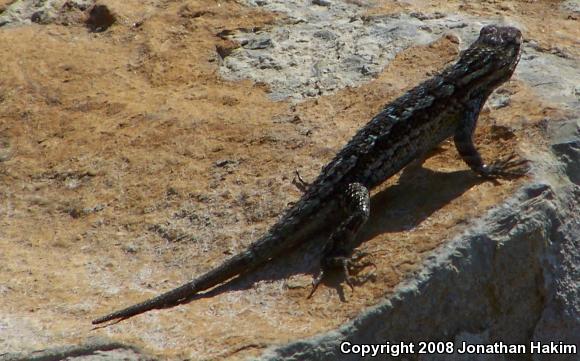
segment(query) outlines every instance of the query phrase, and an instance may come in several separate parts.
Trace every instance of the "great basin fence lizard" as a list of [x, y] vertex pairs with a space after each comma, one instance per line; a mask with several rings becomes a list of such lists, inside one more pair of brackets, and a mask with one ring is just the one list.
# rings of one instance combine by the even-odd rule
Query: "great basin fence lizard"
[[99, 324], [109, 321], [118, 322], [153, 309], [169, 308], [185, 302], [197, 293], [207, 290], [248, 272], [307, 241], [323, 227], [334, 210], [342, 208], [346, 215], [330, 235], [325, 245], [320, 263], [321, 271], [313, 282], [312, 294], [328, 270], [338, 268], [345, 272], [347, 284], [351, 285], [351, 273], [359, 266], [364, 266], [357, 257], [350, 257], [349, 244], [370, 215], [370, 190], [398, 172], [413, 160], [423, 156], [443, 141], [453, 136], [457, 151], [470, 168], [480, 176], [488, 178], [522, 176], [527, 170], [526, 161], [513, 155], [488, 165], [484, 163], [473, 142], [473, 135], [480, 111], [491, 92], [510, 78], [520, 58], [522, 38], [521, 32], [515, 27], [489, 25], [482, 28], [478, 39], [460, 55], [460, 59], [437, 75], [417, 86], [386, 106], [343, 147], [313, 183], [305, 187], [303, 195], [265, 235], [253, 243], [244, 251], [230, 258], [217, 267], [179, 287], [143, 302], [95, 319], [92, 323]]

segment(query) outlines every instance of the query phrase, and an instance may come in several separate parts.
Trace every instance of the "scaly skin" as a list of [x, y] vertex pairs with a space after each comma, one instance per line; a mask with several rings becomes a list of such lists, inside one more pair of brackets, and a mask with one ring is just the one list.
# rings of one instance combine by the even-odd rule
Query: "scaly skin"
[[461, 55], [457, 63], [446, 68], [439, 74], [417, 86], [386, 106], [350, 140], [310, 185], [300, 184], [304, 191], [302, 198], [262, 237], [242, 252], [227, 260], [219, 266], [179, 287], [153, 298], [94, 320], [93, 325], [111, 321], [118, 322], [153, 309], [168, 308], [186, 302], [194, 295], [226, 282], [234, 277], [244, 274], [311, 239], [308, 235], [314, 234], [327, 224], [331, 211], [342, 208], [346, 211], [346, 216], [330, 235], [323, 252], [320, 275], [314, 280], [312, 294], [329, 269], [339, 267], [347, 273], [358, 265], [350, 257], [348, 245], [367, 220], [370, 213], [369, 191], [401, 170], [414, 159], [421, 157], [445, 140], [453, 136], [458, 152], [470, 168], [478, 174], [487, 178], [520, 176], [526, 172], [525, 161], [512, 157], [486, 165], [473, 143], [473, 135], [480, 110], [493, 90], [510, 78], [520, 58], [522, 37], [519, 30], [512, 27], [486, 26], [481, 30], [479, 38]]

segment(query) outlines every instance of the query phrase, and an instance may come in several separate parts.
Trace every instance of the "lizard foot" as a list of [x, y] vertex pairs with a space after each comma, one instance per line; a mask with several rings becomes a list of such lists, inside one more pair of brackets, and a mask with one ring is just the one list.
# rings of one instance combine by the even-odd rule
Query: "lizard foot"
[[[346, 267], [342, 267], [345, 278], [347, 284], [348, 284], [352, 291], [354, 291], [354, 285], [360, 285], [365, 283], [370, 280], [374, 279], [375, 277], [376, 266], [374, 262], [365, 258], [369, 255], [367, 252], [357, 251], [345, 262], [347, 263]], [[373, 271], [363, 276], [359, 276], [360, 271], [368, 267], [373, 267]]]
[[324, 260], [320, 274], [313, 280], [312, 285], [313, 286], [311, 291], [307, 298], [311, 298], [326, 275], [329, 269], [340, 269], [345, 277], [345, 281], [352, 291], [354, 291], [354, 285], [360, 285], [366, 283], [367, 281], [375, 279], [375, 275], [374, 271], [363, 276], [358, 276], [359, 272], [365, 268], [371, 266], [376, 269], [376, 265], [370, 260], [362, 260], [369, 254], [361, 251], [357, 251], [350, 257], [342, 257], [344, 256], [331, 257]]
[[483, 166], [479, 173], [486, 178], [504, 178], [508, 179], [521, 177], [527, 173], [529, 169], [529, 160], [523, 159], [515, 154], [511, 154], [510, 156], [500, 159], [499, 159], [488, 165]]

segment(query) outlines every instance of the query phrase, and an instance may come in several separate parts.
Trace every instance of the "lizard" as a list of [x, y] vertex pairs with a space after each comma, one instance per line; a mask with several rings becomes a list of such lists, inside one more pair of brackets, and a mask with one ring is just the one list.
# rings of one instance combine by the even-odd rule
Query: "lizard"
[[320, 261], [320, 272], [313, 280], [312, 295], [328, 271], [337, 268], [345, 273], [347, 283], [352, 287], [351, 276], [355, 268], [367, 266], [347, 247], [370, 216], [370, 198], [369, 191], [400, 171], [413, 160], [421, 158], [445, 140], [452, 137], [458, 153], [470, 169], [483, 178], [506, 178], [523, 176], [528, 170], [527, 161], [512, 154], [486, 165], [472, 140], [480, 111], [490, 94], [499, 86], [511, 78], [521, 55], [522, 34], [516, 27], [488, 25], [481, 29], [478, 39], [460, 54], [458, 61], [386, 105], [365, 125], [353, 137], [322, 170], [318, 177], [310, 184], [301, 184], [304, 193], [266, 233], [243, 251], [226, 260], [218, 266], [182, 285], [155, 297], [93, 320], [94, 325], [109, 322], [116, 323], [147, 311], [172, 307], [184, 303], [193, 296], [245, 274], [306, 242], [324, 226], [338, 209], [344, 211], [336, 226], [326, 240]]

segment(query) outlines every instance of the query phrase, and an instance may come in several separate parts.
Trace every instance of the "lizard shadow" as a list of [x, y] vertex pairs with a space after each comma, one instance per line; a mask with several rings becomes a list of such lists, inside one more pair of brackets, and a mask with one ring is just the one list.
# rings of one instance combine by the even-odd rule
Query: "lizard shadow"
[[[380, 234], [399, 232], [413, 229], [435, 212], [461, 195], [474, 186], [486, 181], [469, 170], [450, 172], [441, 172], [422, 167], [418, 164], [404, 169], [397, 183], [380, 191], [371, 198], [371, 216], [352, 244], [353, 249]], [[180, 304], [187, 303], [197, 299], [212, 297], [226, 292], [250, 289], [258, 281], [274, 281], [287, 278], [297, 274], [311, 274], [315, 278], [319, 271], [319, 262], [325, 238], [329, 236], [330, 230], [323, 232], [285, 256], [276, 258], [253, 272], [242, 275], [203, 293], [196, 294], [179, 302]], [[343, 286], [345, 279], [340, 272], [326, 276], [323, 283], [329, 287], [335, 288], [341, 301], [345, 301]]]

